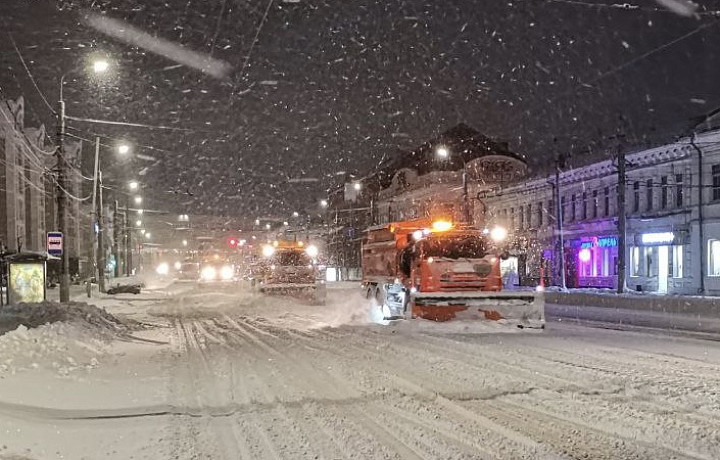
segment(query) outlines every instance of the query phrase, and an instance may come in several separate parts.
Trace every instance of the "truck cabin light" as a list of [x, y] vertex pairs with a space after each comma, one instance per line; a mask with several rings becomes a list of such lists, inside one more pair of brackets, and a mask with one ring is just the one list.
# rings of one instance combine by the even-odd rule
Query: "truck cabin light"
[[413, 240], [417, 241], [423, 238], [423, 233], [421, 230], [417, 230], [412, 233]]
[[432, 223], [432, 231], [439, 232], [444, 232], [450, 230], [453, 226], [452, 222], [448, 221], [439, 220]]
[[495, 226], [490, 232], [490, 236], [492, 240], [496, 242], [500, 242], [504, 241], [507, 237], [508, 233], [506, 229], [502, 227], [498, 226]]

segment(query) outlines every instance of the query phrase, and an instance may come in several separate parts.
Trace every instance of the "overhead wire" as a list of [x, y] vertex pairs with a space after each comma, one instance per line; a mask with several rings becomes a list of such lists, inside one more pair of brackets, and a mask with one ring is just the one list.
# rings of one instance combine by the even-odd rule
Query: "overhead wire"
[[[37, 84], [31, 72], [26, 64], [24, 59], [11, 33], [7, 31], [8, 36], [14, 48], [16, 53], [20, 60], [24, 68], [34, 87], [44, 102], [51, 112], [51, 113], [56, 114], [55, 110], [49, 102]], [[5, 23], [5, 21], [2, 22]]]

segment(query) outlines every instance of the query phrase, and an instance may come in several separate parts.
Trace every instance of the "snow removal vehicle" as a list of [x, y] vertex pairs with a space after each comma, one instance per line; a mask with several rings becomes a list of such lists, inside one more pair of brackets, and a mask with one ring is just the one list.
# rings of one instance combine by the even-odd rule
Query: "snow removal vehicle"
[[544, 328], [544, 296], [542, 292], [528, 291], [503, 291], [499, 259], [506, 256], [495, 240], [500, 241], [506, 233], [499, 227], [490, 232], [445, 220], [416, 219], [373, 227], [367, 230], [362, 249], [363, 288], [367, 297], [376, 299], [385, 319], [420, 318], [436, 321], [447, 321], [455, 318], [499, 321], [519, 327]]
[[326, 297], [326, 284], [317, 261], [319, 253], [317, 246], [300, 241], [274, 241], [273, 243], [262, 246], [263, 263], [257, 277], [260, 282], [255, 287], [262, 293], [277, 295], [285, 295], [310, 300], [316, 303], [324, 304]]

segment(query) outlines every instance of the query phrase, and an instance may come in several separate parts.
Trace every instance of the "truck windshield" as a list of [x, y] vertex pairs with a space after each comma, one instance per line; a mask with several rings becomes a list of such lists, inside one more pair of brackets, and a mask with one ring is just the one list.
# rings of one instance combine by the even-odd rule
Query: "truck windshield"
[[440, 257], [456, 259], [461, 258], [482, 258], [487, 254], [487, 250], [485, 242], [481, 237], [473, 236], [464, 236], [462, 237], [438, 238], [429, 238], [423, 241], [422, 246], [425, 257]]
[[308, 255], [302, 251], [281, 251], [276, 254], [275, 259], [275, 264], [282, 266], [306, 266], [312, 262]]

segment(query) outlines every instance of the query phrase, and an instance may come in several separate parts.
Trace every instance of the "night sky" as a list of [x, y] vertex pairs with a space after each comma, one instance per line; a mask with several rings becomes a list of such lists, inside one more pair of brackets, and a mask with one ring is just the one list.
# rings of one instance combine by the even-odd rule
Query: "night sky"
[[[139, 0], [89, 1], [0, 0], [0, 26], [11, 33], [37, 82], [51, 104], [58, 99], [58, 76], [70, 71], [65, 91], [69, 115], [184, 128], [190, 131], [165, 131], [70, 122], [69, 133], [89, 139], [98, 133], [109, 146], [117, 139], [130, 140], [140, 157], [124, 161], [104, 152], [109, 183], [134, 176], [144, 183], [149, 206], [175, 212], [279, 217], [316, 204], [341, 170], [362, 175], [372, 172], [380, 161], [464, 122], [493, 139], [508, 141], [512, 150], [526, 157], [534, 173], [541, 173], [558, 150], [571, 152], [575, 163], [605, 157], [615, 144], [611, 138], [619, 129], [633, 146], [670, 140], [688, 128], [690, 119], [720, 107], [720, 0], [701, 3], [692, 17], [684, 17], [650, 0], [628, 3], [530, 0], [524, 1], [416, 1], [368, 0], [338, 1]], [[139, 28], [231, 64], [231, 76], [220, 80], [106, 36], [82, 23], [87, 11], [101, 12]], [[0, 41], [0, 98], [26, 97], [26, 125], [45, 124], [53, 133], [53, 117], [24, 70], [6, 32]], [[87, 63], [95, 54], [111, 58], [112, 73], [101, 80], [88, 76]], [[319, 183], [299, 184], [289, 179], [318, 178]]]

